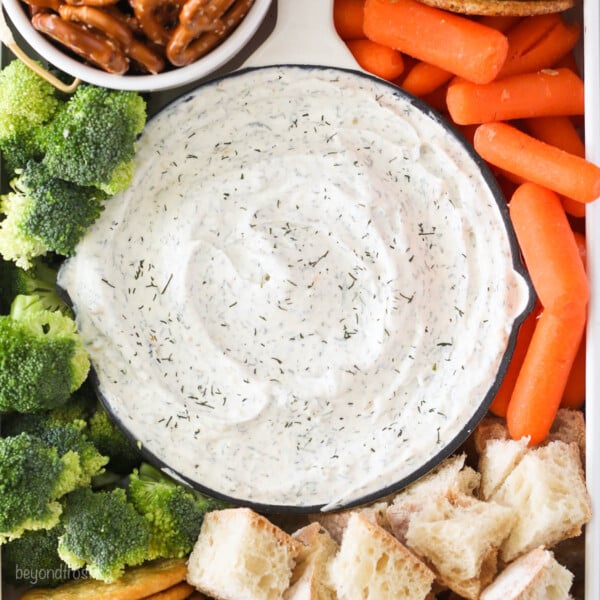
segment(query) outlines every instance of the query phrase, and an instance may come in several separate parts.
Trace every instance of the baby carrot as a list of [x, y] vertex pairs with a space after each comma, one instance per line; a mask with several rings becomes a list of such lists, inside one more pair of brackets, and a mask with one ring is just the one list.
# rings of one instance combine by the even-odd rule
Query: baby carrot
[[368, 38], [393, 48], [472, 81], [485, 84], [495, 78], [505, 60], [508, 49], [508, 42], [505, 34], [463, 16], [426, 5], [416, 0], [366, 0], [364, 15], [364, 32]]
[[560, 408], [578, 409], [582, 408], [585, 402], [586, 390], [586, 335], [584, 333], [577, 352], [570, 370], [560, 404]]
[[[561, 408], [566, 408], [577, 409], [582, 407], [585, 401], [586, 389], [586, 335], [584, 333], [568, 377], [561, 403]], [[573, 232], [580, 256], [585, 269], [587, 261], [587, 247], [585, 235], [579, 232]]]
[[448, 89], [448, 107], [452, 120], [459, 124], [480, 123], [543, 116], [584, 114], [584, 83], [578, 76], [567, 68], [515, 75], [484, 84], [477, 84], [459, 79], [452, 81]]
[[575, 22], [567, 24], [557, 12], [545, 15], [538, 15], [530, 17], [524, 19], [506, 34], [509, 42], [509, 49], [507, 58], [498, 76], [503, 77], [524, 73], [537, 71], [541, 69], [551, 68], [574, 48], [580, 36], [580, 26]]
[[506, 32], [521, 21], [521, 17], [505, 15], [487, 15], [478, 19], [479, 23], [497, 30], [501, 32]]
[[509, 433], [513, 439], [520, 439], [525, 436], [529, 436], [532, 445], [543, 441], [547, 436], [560, 404], [569, 374], [583, 335], [586, 318], [586, 307], [578, 304], [576, 309], [566, 315], [550, 310], [544, 310], [539, 318], [507, 408], [506, 419]]
[[454, 75], [446, 70], [426, 62], [420, 61], [411, 68], [402, 82], [402, 86], [404, 90], [416, 96], [421, 97], [431, 93], [450, 80]]
[[[569, 117], [561, 116], [553, 117], [542, 117], [527, 119], [524, 124], [526, 130], [536, 138], [544, 142], [555, 146], [567, 152], [581, 157], [585, 157], [585, 146], [573, 122]], [[563, 196], [561, 199], [563, 206], [568, 214], [578, 218], [584, 217], [586, 213], [586, 205]]]
[[333, 7], [333, 17], [336, 30], [341, 39], [345, 41], [364, 38], [363, 24], [364, 12], [364, 0], [335, 0]]
[[575, 56], [574, 52], [571, 51], [559, 60], [553, 65], [553, 68], [570, 68], [574, 72], [580, 74], [580, 69]]
[[507, 412], [508, 405], [514, 389], [517, 378], [524, 360], [532, 337], [534, 332], [540, 309], [538, 304], [525, 319], [521, 325], [517, 336], [515, 348], [506, 372], [499, 388], [490, 406], [490, 411], [495, 415], [501, 417], [505, 417]]
[[370, 73], [389, 81], [393, 80], [400, 76], [404, 70], [404, 64], [402, 55], [397, 51], [387, 46], [382, 45], [368, 39], [346, 40], [347, 46], [360, 66]]
[[566, 116], [550, 116], [525, 119], [524, 123], [525, 129], [534, 137], [546, 143], [551, 144], [567, 152], [581, 157], [585, 157], [585, 146], [580, 136], [571, 119]]
[[587, 267], [587, 245], [586, 238], [584, 234], [580, 232], [574, 231], [574, 235], [580, 257], [585, 270]]
[[544, 309], [565, 315], [570, 311], [587, 305], [589, 297], [589, 284], [575, 237], [558, 195], [544, 187], [531, 183], [525, 183], [516, 190], [509, 202], [509, 214], [527, 267], [536, 293]]
[[509, 433], [515, 440], [529, 435], [531, 444], [537, 444], [547, 436], [560, 404], [585, 330], [589, 292], [589, 286], [578, 244], [557, 194], [534, 183], [525, 183], [516, 190], [509, 203], [509, 212], [523, 257], [543, 310], [536, 324], [507, 408], [506, 417]]
[[474, 141], [475, 149], [483, 159], [492, 164], [527, 180], [548, 188], [582, 203], [590, 202], [600, 196], [600, 167], [580, 157], [538, 140], [507, 123], [494, 122], [480, 125], [475, 132]]

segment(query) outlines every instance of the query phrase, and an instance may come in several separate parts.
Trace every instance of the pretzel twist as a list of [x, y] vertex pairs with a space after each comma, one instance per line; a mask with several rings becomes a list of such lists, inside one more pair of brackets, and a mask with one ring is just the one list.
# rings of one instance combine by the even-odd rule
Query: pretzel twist
[[129, 67], [129, 61], [121, 48], [109, 39], [94, 32], [79, 23], [63, 20], [58, 13], [48, 12], [38, 12], [32, 16], [32, 25], [37, 30], [63, 45], [79, 56], [110, 73], [117, 74], [125, 74]]
[[[208, 3], [204, 0], [187, 0], [180, 12], [179, 23], [167, 45], [166, 52], [168, 60], [175, 66], [184, 66], [193, 62], [202, 57], [219, 44], [239, 23], [248, 12], [254, 0], [214, 0]], [[211, 29], [207, 29], [210, 16], [214, 18], [210, 21], [216, 25]]]
[[64, 20], [78, 22], [98, 31], [117, 44], [124, 52], [127, 57], [134, 60], [146, 71], [152, 73], [157, 73], [163, 70], [165, 65], [163, 58], [148, 46], [135, 38], [133, 32], [124, 19], [121, 19], [115, 15], [94, 6], [88, 5], [79, 6], [64, 4], [59, 7], [59, 14]]

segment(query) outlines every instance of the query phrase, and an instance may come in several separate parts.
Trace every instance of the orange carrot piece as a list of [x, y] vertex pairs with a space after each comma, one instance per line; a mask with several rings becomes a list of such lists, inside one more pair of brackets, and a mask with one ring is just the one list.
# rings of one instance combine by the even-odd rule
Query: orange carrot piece
[[553, 68], [568, 68], [577, 74], [581, 73], [579, 65], [575, 56], [574, 52], [571, 51], [559, 60], [553, 65]]
[[486, 83], [494, 79], [504, 63], [508, 49], [508, 40], [504, 34], [463, 16], [426, 5], [416, 0], [366, 0], [364, 15], [364, 32], [368, 38], [393, 48], [472, 81], [479, 83]]
[[586, 394], [586, 362], [587, 358], [586, 351], [586, 335], [584, 333], [574, 360], [569, 373], [561, 401], [560, 407], [570, 409], [578, 409], [582, 408], [585, 402]]
[[[555, 146], [570, 153], [581, 157], [585, 157], [585, 146], [572, 120], [568, 117], [557, 116], [555, 117], [543, 117], [528, 119], [525, 122], [525, 128], [536, 138], [544, 142]], [[585, 204], [575, 201], [563, 196], [561, 199], [563, 206], [567, 213], [577, 218], [585, 217], [586, 211]]]
[[582, 261], [584, 269], [587, 269], [587, 243], [586, 238], [584, 234], [580, 232], [574, 231], [574, 235], [578, 250], [580, 258]]
[[384, 79], [390, 81], [394, 80], [402, 74], [404, 70], [404, 64], [402, 55], [397, 51], [387, 46], [382, 45], [367, 39], [358, 39], [356, 40], [348, 40], [346, 43], [349, 49], [360, 66], [367, 71]]
[[509, 203], [509, 213], [527, 267], [535, 290], [544, 309], [565, 315], [575, 307], [586, 306], [589, 299], [589, 284], [574, 234], [557, 194], [544, 187], [531, 183], [525, 183], [516, 190]]
[[402, 86], [404, 90], [418, 97], [421, 97], [431, 93], [452, 79], [454, 75], [450, 72], [425, 62], [420, 61], [411, 68], [402, 82]]
[[506, 416], [509, 433], [515, 439], [530, 435], [530, 444], [537, 444], [547, 436], [561, 402], [585, 329], [589, 296], [589, 285], [576, 239], [557, 194], [536, 184], [527, 183], [520, 186], [509, 201], [509, 212], [524, 259], [543, 310], [537, 322], [509, 401]]
[[475, 149], [484, 160], [504, 170], [545, 187], [579, 202], [586, 203], [595, 200], [600, 194], [600, 167], [585, 159], [538, 140], [507, 123], [495, 122], [480, 125], [475, 132], [474, 141]]
[[514, 351], [504, 377], [498, 390], [490, 406], [490, 411], [495, 415], [501, 417], [506, 417], [508, 406], [522, 365], [531, 341], [539, 315], [540, 309], [539, 305], [530, 312], [521, 325], [517, 337]]
[[364, 16], [364, 0], [335, 0], [333, 7], [333, 19], [336, 30], [341, 39], [345, 41], [364, 38], [363, 24]]
[[539, 117], [527, 119], [524, 124], [527, 131], [534, 137], [546, 143], [551, 144], [567, 152], [581, 157], [585, 157], [585, 146], [580, 136], [571, 119], [566, 116], [549, 116], [547, 117]]
[[544, 310], [538, 320], [507, 409], [506, 420], [509, 433], [513, 439], [520, 439], [525, 436], [529, 436], [531, 446], [544, 440], [548, 434], [561, 402], [568, 378], [583, 335], [586, 318], [586, 307], [579, 305], [577, 309], [567, 315], [553, 311]]
[[488, 16], [484, 16], [478, 19], [478, 22], [483, 25], [490, 27], [504, 33], [512, 28], [521, 21], [521, 17], [502, 15], [490, 15]]
[[575, 22], [567, 24], [557, 12], [545, 15], [538, 15], [526, 18], [508, 32], [509, 49], [507, 58], [498, 76], [498, 78], [519, 74], [537, 71], [541, 69], [551, 68], [574, 48], [580, 36], [580, 29], [579, 24]]
[[[560, 406], [563, 408], [578, 409], [582, 407], [585, 401], [586, 391], [586, 335], [584, 333], [568, 377]], [[585, 269], [587, 265], [587, 245], [585, 235], [576, 231], [574, 234], [580, 257]]]
[[561, 195], [561, 201], [564, 209], [567, 213], [573, 217], [578, 218], [582, 218], [586, 216], [586, 204], [578, 202], [567, 197]]
[[584, 114], [584, 84], [580, 77], [568, 69], [542, 71], [511, 76], [485, 84], [477, 84], [456, 78], [449, 86], [447, 102], [451, 117], [457, 124], [467, 124], [546, 116], [557, 116]]

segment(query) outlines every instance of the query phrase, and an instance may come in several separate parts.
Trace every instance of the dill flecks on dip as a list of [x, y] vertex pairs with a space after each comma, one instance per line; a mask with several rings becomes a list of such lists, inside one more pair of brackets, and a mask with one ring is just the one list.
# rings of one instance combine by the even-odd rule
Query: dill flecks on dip
[[178, 101], [149, 122], [140, 141], [132, 187], [109, 205], [60, 272], [59, 283], [70, 295], [104, 395], [114, 414], [147, 449], [185, 476], [230, 497], [271, 505], [310, 506], [350, 502], [405, 478], [449, 444], [475, 412], [495, 380], [514, 322], [528, 303], [526, 284], [515, 270], [504, 217], [479, 170], [462, 146], [433, 118], [373, 79], [333, 70], [274, 67], [238, 73]]

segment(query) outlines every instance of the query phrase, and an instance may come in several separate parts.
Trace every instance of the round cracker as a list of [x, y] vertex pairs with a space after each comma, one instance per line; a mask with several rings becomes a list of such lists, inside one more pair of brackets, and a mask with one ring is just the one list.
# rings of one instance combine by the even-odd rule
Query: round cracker
[[128, 568], [120, 579], [112, 583], [107, 583], [89, 578], [73, 580], [54, 588], [43, 589], [39, 588], [27, 591], [20, 596], [21, 600], [139, 600], [168, 589], [185, 581], [187, 570], [187, 560], [175, 558], [157, 560], [138, 567]]
[[453, 12], [471, 15], [492, 16], [515, 16], [520, 17], [561, 12], [574, 7], [576, 0], [418, 0], [424, 4]]

